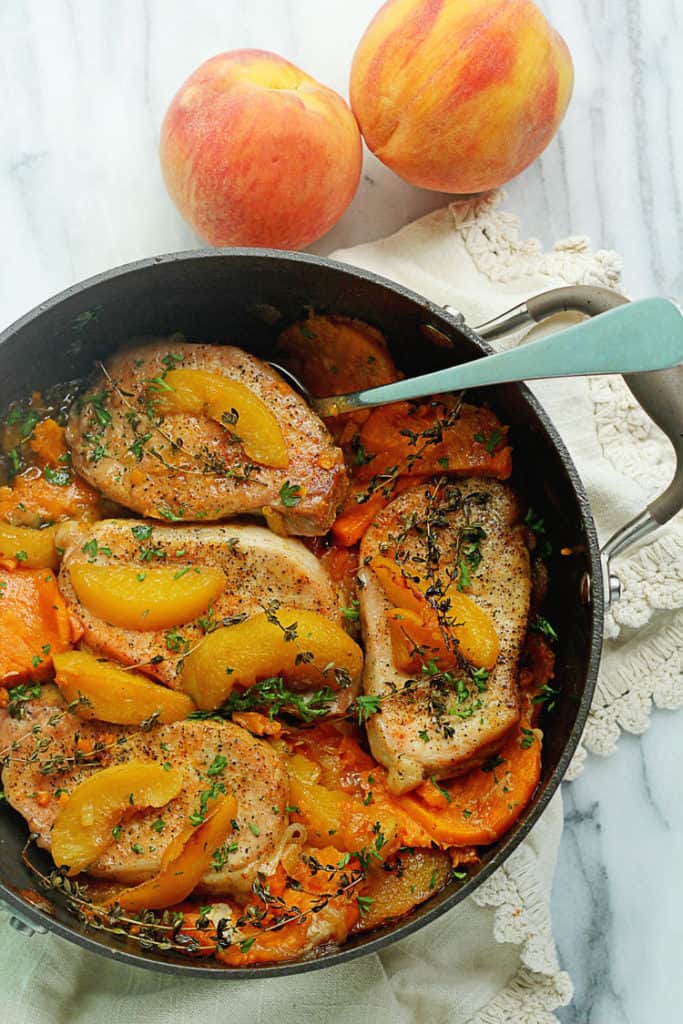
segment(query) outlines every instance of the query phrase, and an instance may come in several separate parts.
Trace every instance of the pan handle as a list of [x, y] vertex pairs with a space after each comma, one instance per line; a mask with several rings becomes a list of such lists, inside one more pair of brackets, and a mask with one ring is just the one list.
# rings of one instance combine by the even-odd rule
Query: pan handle
[[[601, 554], [605, 601], [607, 607], [619, 598], [621, 590], [619, 579], [611, 571], [612, 560], [669, 520], [683, 508], [683, 364], [671, 369], [624, 375], [625, 382], [643, 409], [668, 437], [675, 451], [677, 460], [674, 476], [667, 489], [648, 505], [646, 509], [618, 530], [602, 547]], [[474, 329], [480, 337], [490, 340], [512, 333], [522, 327], [539, 323], [559, 313], [573, 311], [595, 316], [628, 302], [623, 295], [605, 288], [590, 286], [569, 286], [542, 293]], [[587, 600], [590, 595], [590, 582], [587, 578], [584, 582], [584, 594]]]

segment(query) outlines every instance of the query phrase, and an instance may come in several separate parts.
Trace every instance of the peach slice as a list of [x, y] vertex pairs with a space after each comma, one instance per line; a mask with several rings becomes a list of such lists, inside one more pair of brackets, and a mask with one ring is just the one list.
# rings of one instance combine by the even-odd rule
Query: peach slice
[[189, 567], [157, 566], [141, 570], [139, 566], [78, 563], [70, 567], [70, 578], [79, 601], [92, 614], [115, 626], [141, 631], [162, 629], [187, 623], [199, 616], [224, 589], [226, 581], [223, 571], [217, 567]]
[[259, 397], [244, 385], [220, 374], [202, 370], [176, 369], [166, 373], [163, 379], [165, 388], [154, 393], [154, 409], [163, 415], [176, 412], [199, 416], [204, 415], [222, 425], [230, 435], [241, 443], [246, 455], [257, 463], [276, 468], [285, 468], [289, 461], [287, 448], [276, 417]]
[[[434, 656], [435, 661], [448, 660], [448, 654], [436, 612], [424, 595], [425, 581], [407, 570], [404, 577], [402, 567], [391, 559], [382, 556], [373, 558], [371, 565], [389, 601], [398, 606], [389, 612], [392, 643], [398, 667], [407, 671], [418, 671], [414, 664], [414, 648], [427, 648], [425, 661]], [[459, 591], [455, 585], [450, 585], [444, 597], [449, 603], [447, 617], [450, 623], [448, 631], [455, 639], [463, 656], [476, 667], [493, 668], [500, 654], [500, 644], [492, 617], [469, 596]], [[440, 664], [440, 668], [445, 669], [452, 665]]]
[[58, 564], [57, 554], [55, 544], [55, 527], [49, 527], [42, 529], [37, 529], [21, 526], [13, 526], [6, 523], [0, 523], [0, 559], [16, 561], [24, 568], [34, 569], [45, 568], [56, 569]]
[[372, 803], [367, 806], [350, 794], [339, 789], [332, 789], [319, 783], [320, 769], [313, 761], [298, 752], [286, 760], [290, 781], [290, 804], [297, 809], [291, 812], [293, 821], [299, 821], [306, 825], [309, 843], [317, 847], [324, 847], [330, 843], [330, 835], [334, 835], [335, 846], [339, 849], [350, 853], [374, 843], [378, 824], [384, 838], [384, 843], [381, 849], [382, 860], [398, 847], [398, 821], [387, 809]]
[[53, 859], [58, 867], [65, 867], [68, 875], [73, 876], [89, 867], [113, 841], [112, 829], [130, 810], [162, 807], [179, 794], [183, 785], [183, 774], [176, 769], [164, 770], [160, 763], [131, 762], [102, 769], [84, 780], [72, 792], [69, 800], [58, 813], [52, 830], [51, 845]]
[[160, 909], [175, 905], [188, 897], [199, 883], [205, 873], [210, 870], [214, 854], [218, 852], [232, 830], [238, 804], [232, 795], [226, 795], [210, 801], [204, 824], [184, 830], [169, 844], [162, 857], [161, 868], [158, 874], [136, 886], [122, 891], [117, 897], [117, 901], [126, 912], [137, 912], [147, 909]]
[[57, 686], [67, 702], [77, 701], [79, 697], [87, 698], [87, 703], [82, 701], [75, 706], [74, 711], [82, 719], [95, 719], [113, 724], [138, 725], [151, 715], [158, 714], [158, 721], [165, 724], [186, 718], [195, 706], [188, 696], [168, 689], [138, 673], [127, 671], [113, 663], [100, 660], [93, 654], [82, 650], [55, 655], [53, 660]]
[[206, 710], [215, 708], [225, 701], [235, 686], [246, 688], [265, 678], [281, 676], [288, 682], [303, 684], [313, 682], [318, 687], [339, 688], [335, 671], [343, 670], [352, 686], [359, 681], [363, 662], [361, 649], [342, 628], [319, 614], [283, 605], [274, 613], [259, 613], [236, 625], [217, 629], [206, 637], [185, 659], [181, 679], [182, 689], [191, 696], [199, 708]]

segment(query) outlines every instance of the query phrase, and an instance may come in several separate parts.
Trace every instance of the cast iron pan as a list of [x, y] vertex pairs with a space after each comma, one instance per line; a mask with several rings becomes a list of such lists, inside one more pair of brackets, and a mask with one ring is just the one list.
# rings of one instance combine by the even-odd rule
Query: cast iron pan
[[[356, 317], [376, 326], [385, 334], [398, 367], [411, 376], [487, 354], [490, 348], [455, 315], [378, 276], [313, 256], [249, 249], [181, 253], [149, 259], [104, 273], [69, 289], [32, 311], [0, 335], [0, 412], [11, 401], [39, 389], [90, 374], [95, 360], [111, 355], [127, 338], [183, 332], [191, 342], [232, 343], [265, 358], [271, 353], [274, 338], [285, 325], [306, 315], [307, 310]], [[588, 500], [570, 457], [546, 414], [525, 386], [508, 385], [473, 395], [476, 402], [489, 402], [510, 427], [514, 454], [514, 484], [535, 508], [542, 511], [554, 550], [574, 547], [576, 554], [551, 560], [551, 586], [547, 614], [559, 633], [555, 682], [563, 691], [555, 709], [541, 722], [544, 732], [542, 776], [535, 796], [513, 829], [499, 842], [487, 848], [466, 881], [453, 883], [394, 925], [349, 939], [342, 949], [329, 949], [303, 961], [246, 969], [226, 968], [211, 960], [195, 960], [143, 950], [130, 940], [88, 929], [56, 901], [47, 911], [31, 905], [20, 893], [34, 889], [36, 883], [19, 858], [28, 833], [23, 819], [4, 803], [0, 808], [0, 896], [9, 906], [19, 928], [37, 931], [48, 929], [88, 949], [134, 965], [179, 974], [231, 979], [283, 976], [339, 964], [380, 949], [433, 921], [473, 892], [511, 854], [539, 818], [562, 779], [582, 731], [593, 694], [600, 656], [603, 622], [603, 602], [600, 554]], [[587, 573], [592, 582], [591, 600], [580, 599], [581, 581]], [[32, 855], [43, 870], [52, 867], [48, 854], [34, 849]]]

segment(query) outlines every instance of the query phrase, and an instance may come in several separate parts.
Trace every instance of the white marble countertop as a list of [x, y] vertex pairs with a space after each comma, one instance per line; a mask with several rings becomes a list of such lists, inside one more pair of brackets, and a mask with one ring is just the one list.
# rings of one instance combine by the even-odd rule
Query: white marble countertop
[[[167, 102], [189, 72], [213, 53], [241, 46], [275, 50], [345, 95], [350, 57], [379, 0], [117, 0], [4, 0], [0, 6], [0, 96], [0, 216], [4, 247], [0, 280], [0, 327], [72, 282], [129, 260], [198, 244], [165, 195], [156, 154], [157, 133]], [[578, 76], [574, 98], [558, 140], [534, 166], [507, 187], [509, 208], [521, 216], [524, 231], [548, 244], [569, 234], [588, 234], [596, 246], [618, 249], [625, 259], [625, 288], [636, 297], [659, 293], [683, 298], [683, 6], [678, 0], [542, 0], [541, 4], [569, 43]], [[566, 821], [554, 894], [554, 924], [563, 965], [571, 972], [576, 990], [573, 1005], [558, 1013], [564, 1024], [619, 1024], [679, 1020], [683, 1003], [683, 818], [680, 714], [654, 711], [650, 731], [642, 738], [624, 737], [610, 760], [591, 759], [581, 779], [565, 788]], [[385, 234], [446, 201], [442, 195], [413, 190], [368, 156], [359, 193], [342, 221], [312, 250], [322, 254]]]

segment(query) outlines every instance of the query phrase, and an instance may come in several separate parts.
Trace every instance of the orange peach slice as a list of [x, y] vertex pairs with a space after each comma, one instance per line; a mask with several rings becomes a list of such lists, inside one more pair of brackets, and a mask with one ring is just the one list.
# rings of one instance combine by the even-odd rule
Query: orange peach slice
[[179, 794], [183, 785], [183, 774], [174, 768], [166, 772], [159, 763], [132, 762], [102, 769], [84, 780], [72, 792], [69, 800], [58, 813], [52, 830], [51, 843], [52, 856], [57, 867], [65, 867], [70, 877], [88, 868], [114, 840], [112, 829], [130, 810], [162, 807]]
[[200, 416], [204, 415], [222, 425], [236, 441], [241, 443], [246, 455], [257, 463], [276, 468], [285, 468], [289, 461], [286, 444], [275, 415], [255, 393], [244, 385], [220, 374], [202, 370], [178, 369], [167, 372], [163, 380], [167, 388], [154, 393], [154, 405], [157, 412], [164, 414], [179, 412]]
[[82, 650], [55, 655], [53, 660], [57, 686], [67, 702], [79, 701], [74, 708], [75, 713], [82, 719], [94, 719], [115, 724], [137, 725], [155, 714], [159, 722], [166, 724], [186, 718], [195, 706], [188, 696], [168, 689], [138, 673], [127, 671], [113, 663], [100, 660], [93, 654]]
[[184, 830], [169, 844], [162, 857], [161, 868], [158, 874], [138, 885], [118, 893], [117, 902], [126, 912], [137, 912], [147, 909], [160, 909], [175, 905], [188, 897], [199, 883], [205, 873], [210, 870], [214, 854], [218, 852], [232, 830], [238, 804], [231, 794], [210, 801], [204, 824], [197, 827]]
[[234, 687], [248, 688], [261, 679], [282, 676], [288, 683], [314, 683], [318, 688], [326, 686], [337, 690], [339, 684], [335, 673], [341, 670], [352, 685], [359, 681], [362, 668], [362, 650], [342, 628], [319, 614], [283, 605], [274, 613], [259, 613], [236, 625], [217, 629], [206, 637], [184, 660], [181, 681], [182, 689], [191, 696], [199, 708], [204, 710], [216, 708], [227, 699]]
[[162, 629], [187, 623], [199, 616], [224, 589], [226, 580], [223, 570], [216, 567], [154, 567], [141, 570], [139, 566], [124, 566], [78, 563], [70, 566], [70, 578], [79, 601], [92, 614], [115, 626], [139, 631]]
[[56, 569], [58, 562], [55, 544], [55, 528], [34, 529], [29, 527], [13, 526], [6, 523], [0, 523], [0, 559], [15, 561], [24, 568], [34, 569], [45, 568]]
[[[388, 599], [398, 606], [389, 612], [393, 648], [398, 667], [406, 671], [416, 671], [413, 652], [417, 648], [426, 648], [425, 661], [434, 658], [443, 670], [452, 666], [441, 662], [450, 661], [436, 612], [424, 595], [425, 581], [408, 569], [404, 569], [391, 559], [381, 556], [373, 559], [371, 565]], [[448, 631], [456, 641], [463, 656], [476, 667], [493, 668], [500, 653], [500, 644], [492, 617], [470, 597], [452, 585], [446, 590]]]

